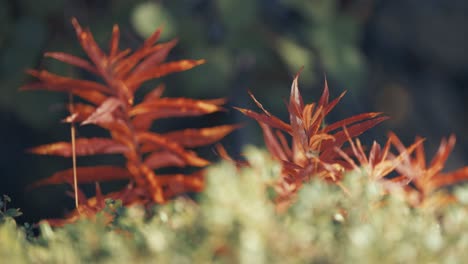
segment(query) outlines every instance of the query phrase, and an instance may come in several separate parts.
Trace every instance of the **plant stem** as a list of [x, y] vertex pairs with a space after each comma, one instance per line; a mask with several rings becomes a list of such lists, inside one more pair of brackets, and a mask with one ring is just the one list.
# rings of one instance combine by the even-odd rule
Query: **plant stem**
[[[78, 194], [77, 171], [76, 152], [76, 142], [75, 137], [76, 139], [76, 133], [75, 126], [73, 118], [72, 117], [70, 129], [71, 133], [72, 153], [73, 173], [74, 188], [75, 200], [75, 206], [77, 210], [79, 205]], [[73, 96], [70, 92], [69, 95], [69, 111], [72, 116], [73, 114]]]

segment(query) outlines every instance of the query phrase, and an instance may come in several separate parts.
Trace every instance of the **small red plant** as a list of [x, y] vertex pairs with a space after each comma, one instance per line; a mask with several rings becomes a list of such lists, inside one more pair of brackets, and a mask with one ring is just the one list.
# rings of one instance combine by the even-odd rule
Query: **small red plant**
[[[405, 187], [410, 204], [417, 206], [425, 206], [433, 204], [440, 205], [456, 200], [452, 195], [436, 195], [436, 191], [444, 187], [468, 180], [468, 166], [463, 167], [452, 172], [444, 173], [442, 171], [449, 156], [455, 145], [456, 139], [453, 134], [447, 139], [443, 138], [437, 152], [428, 166], [427, 163], [424, 147], [421, 143], [417, 145], [414, 153], [405, 153], [406, 147], [397, 139], [392, 143], [403, 155], [401, 160], [396, 167], [396, 171], [402, 174], [395, 179], [402, 181], [406, 181], [410, 184]], [[416, 141], [421, 140], [417, 137]]]
[[[110, 138], [78, 138], [73, 142], [59, 142], [36, 147], [29, 151], [34, 154], [70, 157], [74, 154], [78, 156], [87, 156], [99, 154], [122, 154], [126, 159], [126, 166], [102, 165], [76, 168], [78, 183], [90, 183], [126, 179], [130, 181], [129, 187], [122, 191], [107, 196], [122, 199], [124, 204], [149, 201], [161, 203], [180, 193], [201, 191], [203, 184], [203, 175], [199, 172], [188, 175], [157, 175], [155, 170], [165, 167], [203, 167], [211, 163], [188, 149], [215, 143], [235, 129], [237, 125], [227, 125], [196, 129], [188, 129], [161, 134], [149, 131], [153, 122], [163, 118], [197, 116], [208, 114], [223, 110], [224, 99], [206, 100], [197, 100], [186, 98], [162, 98], [163, 86], [159, 86], [147, 94], [140, 103], [135, 103], [134, 93], [147, 81], [173, 73], [188, 70], [203, 63], [203, 60], [184, 60], [165, 62], [169, 52], [177, 44], [175, 40], [166, 43], [156, 44], [160, 34], [160, 29], [149, 37], [140, 48], [133, 52], [129, 49], [121, 50], [119, 46], [119, 27], [114, 25], [108, 53], [98, 46], [89, 30], [81, 27], [76, 19], [72, 20], [78, 39], [89, 60], [60, 52], [47, 52], [45, 56], [76, 66], [96, 76], [99, 81], [83, 80], [57, 75], [45, 70], [31, 70], [27, 72], [38, 80], [24, 86], [21, 90], [45, 90], [69, 93], [83, 99], [79, 102], [70, 104], [70, 116], [65, 119], [69, 123], [93, 124], [105, 129], [110, 133]], [[31, 185], [35, 187], [49, 184], [72, 183], [74, 168], [56, 173]], [[91, 204], [89, 199], [81, 200], [78, 206], [102, 208], [103, 195], [99, 191]], [[80, 190], [75, 190], [76, 195]]]
[[[400, 142], [397, 136], [393, 133], [389, 133], [389, 137], [383, 148], [375, 141], [374, 141], [367, 157], [364, 148], [360, 140], [357, 137], [354, 142], [349, 135], [346, 128], [343, 128], [346, 134], [352, 151], [349, 155], [339, 148], [334, 148], [344, 160], [356, 171], [363, 171], [371, 181], [389, 180], [387, 176], [396, 169], [397, 166], [402, 162], [404, 158], [411, 154], [416, 148], [416, 147], [422, 143], [422, 139], [417, 140], [414, 144], [407, 148], [400, 149], [400, 153], [397, 157], [390, 152], [391, 142]], [[359, 165], [357, 165], [353, 158], [357, 160]], [[390, 180], [394, 182], [396, 180]]]
[[[288, 107], [289, 117], [289, 123], [284, 122], [267, 111], [257, 99], [250, 93], [253, 100], [264, 113], [258, 113], [248, 109], [237, 108], [244, 114], [256, 120], [262, 129], [266, 146], [273, 157], [282, 163], [282, 174], [277, 186], [280, 200], [289, 200], [291, 195], [299, 189], [303, 182], [308, 180], [313, 175], [339, 184], [344, 168], [348, 166], [334, 149], [339, 148], [350, 138], [354, 138], [388, 118], [377, 112], [358, 114], [325, 126], [325, 118], [344, 96], [345, 92], [335, 99], [329, 102], [329, 90], [326, 81], [319, 103], [304, 104], [298, 85], [299, 74], [293, 79]], [[291, 136], [291, 147], [285, 135], [285, 134]], [[346, 132], [341, 128], [349, 126]]]

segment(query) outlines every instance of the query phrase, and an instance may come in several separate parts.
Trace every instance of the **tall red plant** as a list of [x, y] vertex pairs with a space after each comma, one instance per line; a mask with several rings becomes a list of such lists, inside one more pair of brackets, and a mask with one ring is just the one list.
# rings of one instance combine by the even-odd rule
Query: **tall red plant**
[[[78, 79], [58, 75], [45, 70], [31, 70], [27, 72], [38, 80], [23, 86], [21, 90], [45, 90], [70, 93], [82, 99], [70, 108], [71, 113], [65, 120], [83, 125], [94, 124], [109, 131], [110, 138], [77, 138], [75, 151], [77, 156], [88, 156], [100, 154], [122, 154], [126, 159], [126, 166], [100, 165], [87, 167], [79, 166], [77, 170], [79, 183], [87, 183], [126, 179], [130, 181], [134, 192], [125, 189], [120, 196], [113, 193], [112, 197], [125, 198], [123, 203], [137, 200], [161, 203], [175, 195], [184, 192], [200, 191], [203, 185], [203, 178], [200, 172], [188, 175], [158, 175], [155, 170], [165, 167], [203, 167], [211, 163], [189, 149], [196, 147], [211, 144], [221, 139], [235, 129], [237, 125], [227, 125], [196, 129], [187, 129], [160, 134], [149, 130], [153, 122], [163, 118], [197, 116], [205, 115], [223, 110], [224, 99], [206, 100], [197, 100], [186, 98], [162, 98], [163, 86], [158, 86], [146, 95], [140, 103], [135, 103], [135, 92], [147, 81], [165, 76], [172, 73], [188, 70], [203, 63], [203, 60], [183, 60], [166, 62], [167, 55], [176, 44], [175, 40], [160, 44], [156, 43], [160, 35], [160, 29], [154, 33], [134, 52], [119, 47], [119, 27], [115, 24], [107, 53], [99, 47], [88, 29], [83, 29], [76, 19], [72, 20], [79, 42], [89, 59], [80, 58], [70, 54], [59, 52], [47, 52], [45, 56], [80, 68], [96, 76], [98, 81]], [[71, 157], [73, 153], [72, 143], [68, 142], [56, 142], [31, 149], [30, 153]], [[34, 183], [33, 187], [72, 181], [73, 169], [58, 172], [50, 177]]]

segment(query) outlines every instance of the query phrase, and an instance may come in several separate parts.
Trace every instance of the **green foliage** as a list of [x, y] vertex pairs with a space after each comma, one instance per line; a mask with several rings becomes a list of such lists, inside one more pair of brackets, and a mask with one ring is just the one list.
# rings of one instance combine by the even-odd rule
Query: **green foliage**
[[22, 213], [19, 209], [11, 208], [7, 208], [7, 204], [11, 202], [11, 198], [7, 195], [3, 195], [0, 199], [0, 223], [7, 221], [22, 215]]
[[[104, 213], [100, 214], [95, 221], [83, 220], [71, 225], [55, 229], [44, 223], [40, 224], [40, 237], [28, 240], [23, 230], [16, 228], [14, 220], [0, 224], [0, 259], [8, 259], [15, 263], [223, 263], [462, 263], [468, 256], [468, 226], [467, 187], [460, 187], [454, 192], [462, 202], [436, 210], [411, 209], [397, 190], [389, 196], [382, 196], [382, 187], [377, 183], [368, 181], [366, 177], [357, 173], [348, 174], [344, 183], [351, 193], [346, 195], [338, 186], [320, 181], [313, 181], [303, 186], [294, 204], [284, 213], [277, 213], [268, 186], [278, 175], [281, 167], [271, 160], [265, 152], [249, 147], [245, 155], [253, 167], [240, 169], [226, 162], [212, 166], [209, 170], [206, 189], [198, 204], [186, 198], [180, 198], [154, 208], [151, 217], [140, 207], [123, 208], [118, 201], [109, 200]], [[106, 214], [112, 214], [115, 218], [111, 225], [106, 225]]]

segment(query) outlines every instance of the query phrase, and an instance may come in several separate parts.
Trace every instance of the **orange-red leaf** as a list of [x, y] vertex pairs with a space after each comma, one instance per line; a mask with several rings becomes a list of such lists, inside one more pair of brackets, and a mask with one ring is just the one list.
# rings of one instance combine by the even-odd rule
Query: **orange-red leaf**
[[158, 169], [164, 167], [184, 167], [189, 164], [187, 164], [180, 156], [173, 153], [169, 151], [162, 151], [158, 152], [154, 152], [147, 156], [144, 161], [145, 165], [149, 167], [151, 169]]
[[223, 125], [221, 126], [211, 127], [207, 128], [193, 129], [186, 129], [178, 131], [175, 131], [163, 134], [161, 135], [164, 137], [179, 144], [184, 147], [189, 147], [189, 148], [208, 145], [212, 144], [220, 140], [228, 134], [234, 130], [240, 127], [239, 125]]
[[278, 160], [289, 160], [285, 150], [284, 150], [282, 146], [278, 140], [273, 133], [271, 128], [267, 125], [263, 123], [259, 123], [259, 124], [262, 129], [265, 141], [266, 146], [272, 156]]
[[152, 98], [136, 106], [130, 111], [130, 115], [134, 116], [132, 123], [136, 129], [145, 131], [149, 129], [153, 121], [162, 118], [179, 117], [198, 116], [212, 113], [225, 110], [219, 106], [225, 100], [196, 100], [185, 98]]
[[208, 161], [197, 156], [195, 152], [185, 150], [182, 146], [172, 141], [171, 141], [164, 137], [155, 133], [147, 132], [141, 132], [137, 134], [137, 138], [141, 145], [143, 143], [148, 143], [153, 144], [155, 150], [162, 149], [169, 151], [177, 155], [185, 161], [189, 165], [193, 166], [202, 167], [208, 165], [209, 163]]
[[158, 178], [166, 188], [164, 190], [164, 197], [167, 199], [171, 198], [177, 195], [182, 193], [193, 192], [201, 192], [204, 186], [204, 182], [203, 177], [204, 171], [199, 171], [189, 175], [180, 174], [164, 175], [159, 175]]
[[441, 173], [431, 179], [430, 183], [430, 187], [429, 192], [436, 189], [447, 186], [451, 185], [464, 181], [468, 181], [468, 166], [466, 166], [455, 171], [447, 173]]
[[324, 82], [324, 88], [320, 99], [318, 105], [324, 106], [328, 105], [329, 99], [329, 89], [327, 80], [325, 77]]
[[370, 112], [368, 113], [364, 113], [353, 116], [339, 121], [332, 124], [326, 126], [323, 131], [327, 133], [328, 132], [341, 128], [344, 126], [348, 126], [351, 124], [365, 120], [374, 118], [382, 114], [381, 112]]
[[109, 61], [108, 61], [107, 57], [97, 44], [94, 39], [93, 35], [91, 33], [88, 29], [83, 30], [76, 19], [72, 17], [72, 24], [75, 29], [77, 37], [83, 49], [94, 64], [99, 73], [104, 76], [106, 72], [106, 69], [108, 66]]
[[333, 109], [339, 102], [344, 96], [346, 93], [346, 91], [345, 91], [341, 93], [339, 97], [335, 98], [332, 102], [328, 103], [326, 106], [322, 106], [324, 107], [324, 115], [326, 115], [333, 110]]
[[293, 147], [299, 150], [304, 153], [308, 144], [308, 139], [306, 131], [305, 123], [304, 122], [304, 118], [308, 118], [302, 116], [304, 108], [304, 104], [298, 86], [298, 80], [299, 74], [297, 74], [293, 81], [291, 88], [290, 99], [288, 107], [291, 129], [292, 129], [293, 143]]
[[171, 73], [185, 71], [202, 64], [206, 61], [204, 60], [182, 60], [178, 61], [169, 62], [152, 67], [150, 69], [144, 70], [137, 74], [132, 75], [125, 80], [127, 86], [134, 90], [141, 84], [149, 80], [162, 77]]
[[[103, 154], [119, 154], [123, 153], [129, 149], [122, 144], [118, 143], [111, 139], [103, 138], [79, 138], [75, 140], [76, 146], [76, 156], [85, 156]], [[42, 155], [56, 155], [66, 157], [72, 157], [72, 146], [70, 142], [55, 142], [57, 143], [48, 144], [35, 147], [29, 150], [30, 153]]]
[[304, 105], [302, 97], [300, 93], [298, 85], [298, 82], [299, 72], [295, 77], [292, 84], [291, 89], [290, 96], [290, 100], [289, 102], [290, 106], [294, 106], [294, 108], [300, 110], [297, 112], [302, 112], [303, 107], [304, 109]]
[[[383, 116], [385, 117], [379, 117], [361, 122], [353, 125], [348, 128], [347, 129], [351, 138], [357, 137], [366, 131], [380, 123], [388, 119], [388, 117]], [[346, 142], [347, 138], [347, 137], [344, 131], [340, 131], [332, 135], [335, 137], [335, 141], [324, 145], [322, 145], [322, 149], [326, 149], [330, 147], [329, 144], [340, 147], [344, 143]]]
[[101, 104], [107, 99], [108, 95], [106, 95], [102, 93], [97, 91], [87, 90], [72, 90], [71, 93], [78, 96], [87, 101], [97, 106]]
[[[77, 167], [78, 183], [88, 183], [118, 180], [130, 179], [132, 176], [128, 170], [124, 168], [112, 166], [107, 166], [103, 166], [81, 167]], [[73, 169], [69, 169], [61, 171], [55, 173], [50, 177], [36, 182], [29, 186], [29, 188], [34, 188], [42, 186], [49, 185], [67, 183], [71, 183], [73, 180]]]
[[109, 44], [109, 58], [112, 59], [116, 56], [119, 50], [119, 46], [120, 32], [118, 25], [114, 25], [113, 27], [111, 40]]
[[162, 118], [174, 117], [191, 116], [197, 116], [212, 113], [223, 110], [220, 106], [207, 102], [203, 100], [197, 100], [185, 98], [161, 98], [156, 100], [152, 100], [148, 102], [144, 102], [136, 106], [130, 111], [130, 115], [134, 116], [146, 114], [152, 114], [153, 119]]
[[72, 65], [83, 69], [89, 72], [94, 74], [98, 74], [98, 72], [95, 67], [85, 60], [76, 56], [62, 52], [47, 52], [43, 55], [46, 57], [54, 58], [55, 59]]
[[141, 61], [130, 74], [132, 75], [136, 75], [154, 68], [155, 66], [160, 64], [161, 63], [166, 59], [168, 54], [173, 47], [177, 44], [177, 40], [173, 40], [169, 42], [157, 45], [152, 49], [153, 54], [150, 55]]
[[[120, 77], [123, 76], [127, 75], [130, 70], [134, 68], [137, 63], [146, 56], [152, 52], [152, 46], [159, 38], [161, 33], [161, 29], [158, 29], [147, 39], [141, 47], [137, 49], [134, 53], [130, 55], [126, 58], [122, 59], [119, 64], [115, 67], [115, 71], [116, 75]], [[123, 54], [122, 57], [124, 56]]]
[[24, 85], [19, 89], [24, 90], [45, 90], [63, 92], [69, 92], [73, 93], [78, 90], [85, 91], [96, 91], [101, 92], [107, 94], [113, 93], [105, 86], [96, 82], [76, 79], [65, 77], [51, 73], [45, 70], [38, 71], [36, 70], [28, 70], [27, 72], [31, 75], [39, 79], [41, 81], [39, 82]]
[[153, 100], [157, 100], [160, 99], [165, 89], [165, 85], [163, 84], [159, 84], [158, 86], [146, 94], [143, 99], [143, 102], [148, 102]]
[[[442, 170], [445, 165], [446, 161], [447, 160], [455, 145], [456, 141], [455, 135], [451, 134], [447, 142], [446, 138], [442, 139], [442, 140], [438, 150], [436, 154], [429, 165], [431, 169], [435, 171], [439, 171]], [[422, 152], [424, 153], [424, 151], [422, 148]]]
[[292, 132], [290, 125], [289, 125], [278, 118], [274, 116], [269, 116], [265, 114], [260, 114], [251, 110], [235, 107], [233, 107], [242, 113], [243, 114], [251, 118], [256, 120], [258, 122], [264, 123], [272, 127], [272, 128], [276, 128], [284, 131], [291, 134]]

